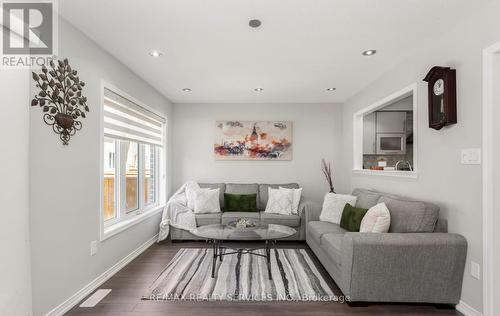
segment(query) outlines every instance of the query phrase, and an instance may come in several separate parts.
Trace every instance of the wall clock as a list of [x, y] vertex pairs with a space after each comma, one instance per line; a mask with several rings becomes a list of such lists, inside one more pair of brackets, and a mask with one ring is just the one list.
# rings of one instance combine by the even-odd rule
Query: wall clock
[[456, 96], [456, 70], [449, 67], [444, 67], [434, 66], [429, 72], [424, 79], [424, 81], [428, 82], [428, 101], [429, 123], [429, 127], [438, 130], [444, 127], [444, 126], [457, 123]]

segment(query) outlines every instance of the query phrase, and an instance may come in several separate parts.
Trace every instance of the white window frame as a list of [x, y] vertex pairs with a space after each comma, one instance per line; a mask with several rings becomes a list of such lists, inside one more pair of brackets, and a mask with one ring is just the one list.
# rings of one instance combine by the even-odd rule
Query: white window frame
[[[100, 127], [99, 140], [100, 148], [99, 152], [100, 158], [100, 180], [99, 184], [100, 204], [99, 211], [100, 241], [103, 241], [129, 228], [162, 211], [166, 203], [166, 165], [167, 161], [166, 134], [168, 121], [165, 115], [150, 107], [109, 83], [102, 80], [101, 84], [100, 109]], [[115, 218], [104, 221], [103, 210], [104, 202], [103, 198], [104, 168], [104, 107], [104, 94], [105, 88], [116, 93], [149, 111], [159, 116], [165, 120], [163, 127], [163, 142], [162, 147], [163, 156], [160, 155], [160, 147], [155, 145], [155, 154], [156, 158], [155, 171], [155, 202], [145, 205], [143, 194], [144, 175], [142, 170], [145, 155], [144, 150], [144, 145], [139, 142], [138, 163], [138, 202], [139, 208], [127, 213], [121, 205], [121, 176], [124, 171], [120, 161], [120, 140], [115, 141], [115, 193], [114, 197], [115, 213]], [[112, 136], [107, 138], [114, 139]]]
[[[418, 178], [418, 167], [417, 163], [418, 151], [418, 115], [417, 111], [418, 105], [418, 100], [417, 96], [418, 84], [415, 83], [402, 89], [371, 105], [360, 110], [353, 114], [353, 168], [352, 170], [353, 174], [376, 176], [386, 176], [410, 178]], [[413, 171], [403, 171], [399, 170], [389, 171], [363, 169], [363, 120], [364, 116], [411, 95], [413, 96], [413, 165], [412, 167]]]
[[[154, 201], [148, 204], [143, 200], [144, 196], [144, 185], [140, 186], [141, 192], [140, 190], [139, 194], [141, 198], [141, 203], [143, 203], [143, 208], [147, 209], [154, 206], [159, 204], [158, 193], [160, 185], [160, 181], [159, 180], [160, 174], [158, 162], [162, 160], [161, 159], [159, 151], [159, 147], [155, 145], [151, 145], [154, 149], [155, 162], [154, 169], [154, 181], [155, 190]], [[142, 151], [140, 163], [145, 164], [145, 144], [140, 144], [140, 151]], [[144, 183], [145, 176], [144, 173], [138, 180]], [[141, 165], [139, 171], [144, 172]]]
[[[126, 201], [126, 177], [123, 176], [126, 174], [126, 161], [122, 161], [122, 158], [126, 158], [121, 156], [122, 152], [121, 153], [122, 148], [121, 147], [122, 141], [118, 140], [120, 151], [120, 155], [117, 156], [120, 157], [118, 171], [120, 187], [119, 190], [118, 210], [120, 214], [120, 220], [126, 219], [131, 217], [135, 214], [132, 213], [140, 213], [143, 207], [141, 199], [142, 183], [141, 184], [142, 174], [142, 150], [141, 152], [142, 147], [140, 143], [134, 141], [137, 145], [137, 160], [138, 158], [137, 165], [138, 171], [137, 178], [137, 207], [133, 209], [127, 210], [125, 205]], [[124, 183], [121, 182], [124, 181]]]

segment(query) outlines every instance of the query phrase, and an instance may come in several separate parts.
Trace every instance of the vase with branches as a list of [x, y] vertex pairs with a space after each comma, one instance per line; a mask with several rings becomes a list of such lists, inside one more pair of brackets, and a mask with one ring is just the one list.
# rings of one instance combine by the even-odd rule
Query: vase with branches
[[331, 193], [335, 193], [333, 184], [332, 175], [331, 163], [329, 160], [328, 162], [324, 159], [322, 159], [321, 166], [322, 173], [323, 173], [325, 177], [329, 187], [329, 192]]

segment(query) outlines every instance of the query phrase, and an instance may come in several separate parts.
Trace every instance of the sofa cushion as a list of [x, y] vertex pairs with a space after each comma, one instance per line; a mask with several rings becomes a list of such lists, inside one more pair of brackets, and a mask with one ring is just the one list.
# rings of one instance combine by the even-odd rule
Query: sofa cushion
[[264, 224], [276, 224], [283, 225], [291, 227], [296, 227], [300, 226], [300, 217], [297, 215], [291, 214], [293, 215], [284, 215], [269, 213], [261, 212], [260, 215], [261, 223]]
[[268, 195], [268, 188], [270, 187], [274, 189], [278, 189], [280, 187], [291, 189], [298, 189], [299, 185], [296, 183], [289, 183], [287, 184], [260, 184], [258, 189], [259, 191], [259, 205], [260, 209], [265, 210], [268, 200], [269, 196]]
[[361, 223], [362, 220], [368, 210], [363, 208], [354, 207], [349, 204], [346, 204], [343, 210], [342, 216], [341, 217], [340, 226], [345, 229], [352, 232], [359, 232]]
[[293, 193], [292, 213], [292, 214], [296, 214], [300, 213], [298, 211], [300, 203], [300, 202], [302, 199], [302, 188], [294, 189], [292, 189], [280, 187], [279, 190], [290, 191]]
[[255, 183], [251, 184], [243, 184], [227, 183], [225, 193], [236, 194], [257, 194], [256, 201], [258, 210], [262, 209], [259, 202], [259, 185]]
[[195, 197], [194, 214], [207, 213], [217, 213], [221, 212], [220, 204], [219, 195], [220, 190], [218, 189], [201, 188], [196, 192]]
[[313, 237], [318, 244], [321, 244], [321, 238], [324, 234], [328, 234], [331, 233], [344, 235], [347, 231], [344, 229], [340, 227], [340, 225], [328, 222], [316, 221], [312, 221], [307, 224], [307, 231], [310, 236]]
[[344, 208], [346, 204], [355, 205], [357, 198], [356, 196], [347, 195], [343, 194], [330, 193], [326, 193], [324, 199], [322, 209], [319, 218], [320, 221], [330, 222], [336, 224], [340, 224], [340, 222]]
[[275, 189], [269, 188], [269, 199], [265, 211], [267, 213], [271, 213], [285, 215], [291, 215], [293, 210], [294, 194], [294, 190], [282, 189]]
[[341, 247], [344, 236], [343, 234], [333, 233], [325, 233], [321, 238], [321, 245], [323, 249], [332, 261], [339, 266], [341, 265]]
[[391, 214], [391, 223], [389, 231], [391, 233], [417, 233], [434, 232], [435, 226], [439, 216], [439, 208], [435, 205], [426, 202], [406, 200], [402, 198], [398, 198], [393, 196], [383, 196], [379, 199], [379, 203], [385, 203]]
[[360, 227], [360, 232], [371, 233], [388, 233], [390, 226], [390, 212], [385, 204], [386, 203], [379, 203], [368, 210], [361, 222]]
[[224, 193], [225, 207], [224, 211], [231, 212], [254, 212], [258, 211], [257, 206], [257, 194], [238, 194]]
[[221, 222], [221, 213], [209, 213], [207, 214], [195, 214], [196, 222], [197, 226], [202, 226], [216, 224], [220, 224]]
[[440, 218], [439, 218], [436, 223], [434, 231], [435, 232], [443, 233], [447, 233], [448, 231], [448, 224], [446, 219]]
[[221, 209], [224, 207], [224, 193], [226, 190], [226, 185], [223, 183], [199, 183], [200, 188], [204, 188], [215, 189], [219, 188], [219, 201]]
[[375, 191], [374, 191], [356, 188], [352, 193], [352, 195], [357, 197], [356, 205], [355, 206], [357, 207], [364, 208], [368, 209], [376, 205], [381, 196], [381, 194]]
[[185, 193], [187, 201], [187, 206], [189, 209], [194, 210], [195, 201], [196, 195], [196, 193], [200, 188], [199, 184], [194, 181], [187, 181], [185, 189]]
[[251, 220], [257, 223], [260, 219], [260, 213], [258, 212], [223, 212], [222, 215], [221, 223], [225, 225], [238, 220], [241, 218], [246, 218]]

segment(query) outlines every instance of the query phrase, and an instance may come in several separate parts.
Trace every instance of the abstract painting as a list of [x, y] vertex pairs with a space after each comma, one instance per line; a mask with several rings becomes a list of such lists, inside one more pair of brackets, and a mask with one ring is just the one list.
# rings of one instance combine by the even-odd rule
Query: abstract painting
[[292, 160], [292, 122], [286, 121], [216, 121], [214, 150], [215, 158], [219, 160]]

